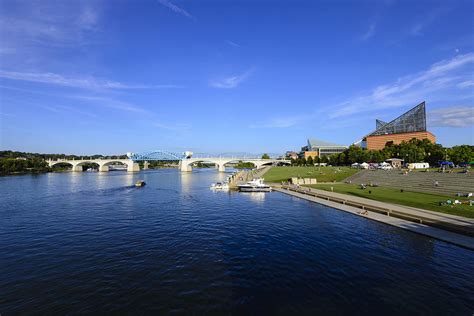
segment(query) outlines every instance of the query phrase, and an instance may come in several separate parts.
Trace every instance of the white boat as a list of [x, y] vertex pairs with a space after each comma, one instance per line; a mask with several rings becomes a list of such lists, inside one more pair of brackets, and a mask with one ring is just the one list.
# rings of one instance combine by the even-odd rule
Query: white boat
[[272, 190], [270, 186], [266, 185], [263, 178], [259, 178], [237, 186], [240, 192], [269, 192]]
[[217, 183], [213, 183], [210, 188], [212, 190], [229, 190], [229, 186], [227, 182], [222, 182], [224, 183], [218, 182]]

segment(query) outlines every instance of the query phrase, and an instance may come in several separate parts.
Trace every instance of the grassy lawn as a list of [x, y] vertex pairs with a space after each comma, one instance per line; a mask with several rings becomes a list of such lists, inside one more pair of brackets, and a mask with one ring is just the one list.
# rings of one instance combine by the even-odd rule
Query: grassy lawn
[[270, 182], [277, 182], [286, 181], [292, 177], [316, 178], [318, 182], [335, 182], [341, 181], [346, 178], [358, 172], [360, 169], [356, 169], [347, 167], [293, 167], [283, 166], [281, 167], [274, 167], [269, 170], [264, 176], [265, 181]]
[[322, 184], [310, 185], [310, 187], [323, 190], [330, 191], [332, 186], [334, 188], [334, 192], [346, 194], [370, 199], [384, 202], [408, 206], [435, 211], [455, 215], [474, 218], [474, 206], [465, 205], [445, 206], [439, 206], [439, 202], [451, 199], [452, 201], [455, 199], [467, 201], [467, 198], [452, 197], [427, 193], [412, 192], [404, 191], [403, 193], [398, 189], [383, 187], [369, 187], [363, 191], [359, 186], [352, 184], [346, 184], [338, 183], [336, 184]]

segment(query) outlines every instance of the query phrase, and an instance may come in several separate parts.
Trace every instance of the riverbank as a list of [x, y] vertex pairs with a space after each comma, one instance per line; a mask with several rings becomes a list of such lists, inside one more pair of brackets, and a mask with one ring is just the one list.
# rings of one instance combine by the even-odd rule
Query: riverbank
[[474, 220], [451, 215], [439, 214], [429, 211], [399, 206], [386, 203], [348, 196], [346, 195], [307, 188], [303, 189], [291, 187], [281, 187], [275, 186], [273, 190], [324, 205], [359, 216], [363, 217], [434, 238], [447, 242], [472, 250], [474, 250]]

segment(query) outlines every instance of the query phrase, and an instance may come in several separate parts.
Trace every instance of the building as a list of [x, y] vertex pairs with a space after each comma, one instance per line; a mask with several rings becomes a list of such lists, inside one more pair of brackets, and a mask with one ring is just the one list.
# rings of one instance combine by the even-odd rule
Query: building
[[380, 120], [376, 120], [376, 129], [355, 144], [369, 150], [380, 150], [389, 145], [395, 144], [399, 144], [403, 141], [408, 141], [414, 138], [420, 140], [427, 139], [434, 143], [437, 137], [427, 130], [426, 123], [426, 116], [425, 101], [416, 106], [400, 116], [388, 123], [384, 122]]
[[298, 157], [298, 153], [293, 151], [288, 151], [285, 153], [285, 157], [289, 159], [297, 159]]
[[315, 139], [307, 139], [307, 146], [302, 147], [302, 149], [300, 153], [300, 157], [305, 158], [312, 157], [313, 159], [319, 157], [327, 156], [338, 153], [344, 152], [348, 147]]
[[313, 160], [314, 159], [318, 157], [318, 152], [314, 151], [303, 151], [300, 153], [300, 157], [306, 159], [308, 159], [310, 156]]
[[394, 158], [390, 158], [385, 161], [391, 164], [393, 168], [398, 168], [398, 169], [402, 167], [404, 162], [404, 159]]

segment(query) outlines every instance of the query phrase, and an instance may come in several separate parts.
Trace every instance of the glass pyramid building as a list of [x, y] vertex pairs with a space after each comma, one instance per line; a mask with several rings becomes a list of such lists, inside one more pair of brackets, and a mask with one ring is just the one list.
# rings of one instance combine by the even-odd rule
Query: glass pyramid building
[[376, 129], [354, 144], [354, 145], [371, 150], [379, 150], [390, 144], [398, 144], [404, 141], [408, 141], [413, 138], [420, 139], [429, 139], [433, 144], [436, 140], [436, 137], [427, 130], [425, 102], [422, 102], [408, 111], [388, 123], [381, 120], [376, 119]]
[[380, 120], [376, 120], [376, 130], [367, 136], [385, 135], [390, 134], [405, 133], [426, 131], [426, 116], [425, 101], [416, 106], [400, 116], [388, 123], [386, 123]]

